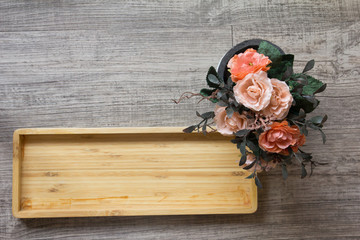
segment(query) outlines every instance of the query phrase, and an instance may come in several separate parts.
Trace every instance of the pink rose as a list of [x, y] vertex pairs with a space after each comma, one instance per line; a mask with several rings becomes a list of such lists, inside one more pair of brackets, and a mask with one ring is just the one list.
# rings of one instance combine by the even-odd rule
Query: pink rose
[[243, 129], [246, 129], [248, 124], [248, 120], [245, 115], [241, 115], [237, 112], [234, 112], [231, 118], [228, 118], [225, 108], [227, 107], [222, 107], [216, 106], [215, 111], [215, 115], [214, 120], [216, 124], [217, 130], [219, 132], [224, 135], [232, 135], [233, 133]]
[[267, 72], [261, 71], [257, 73], [251, 73], [247, 75], [243, 80], [237, 82], [233, 89], [235, 98], [239, 103], [241, 103], [248, 108], [255, 111], [259, 111], [265, 108], [269, 105], [273, 89], [270, 79], [267, 76]]
[[268, 57], [263, 54], [260, 54], [255, 50], [251, 48], [247, 50], [243, 53], [237, 54], [239, 55], [234, 55], [230, 60], [227, 65], [228, 68], [230, 68], [231, 76], [232, 81], [236, 83], [237, 81], [241, 80], [247, 75], [250, 73], [255, 73], [261, 71], [266, 71], [270, 69], [270, 67], [266, 67], [271, 63], [271, 61]]
[[286, 83], [277, 79], [273, 78], [271, 81], [273, 88], [272, 94], [269, 105], [264, 109], [260, 112], [266, 116], [273, 117], [276, 119], [274, 120], [280, 120], [284, 119], [287, 115], [291, 106], [293, 99], [288, 86]]

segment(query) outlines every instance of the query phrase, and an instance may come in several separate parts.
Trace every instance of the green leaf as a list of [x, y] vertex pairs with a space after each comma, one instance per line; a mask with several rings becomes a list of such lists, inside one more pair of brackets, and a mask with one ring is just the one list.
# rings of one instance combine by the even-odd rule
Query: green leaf
[[286, 180], [288, 178], [288, 174], [286, 165], [284, 163], [282, 166], [282, 175], [284, 180]]
[[252, 168], [256, 163], [258, 161], [254, 160], [253, 162], [243, 168], [244, 170], [248, 170]]
[[247, 145], [252, 151], [254, 155], [259, 156], [260, 152], [259, 154], [259, 149], [260, 149], [258, 145], [251, 141], [247, 141]]
[[239, 165], [240, 166], [244, 165], [247, 159], [247, 157], [245, 153], [244, 155], [242, 155], [240, 160]]
[[311, 61], [308, 61], [303, 71], [303, 73], [304, 73], [310, 70], [314, 67], [315, 61], [313, 60], [309, 60]]
[[294, 59], [294, 55], [288, 54], [281, 56], [281, 60], [276, 62], [274, 62], [271, 64], [271, 68], [267, 71], [269, 78], [275, 78], [280, 80], [284, 80], [287, 78], [283, 77], [289, 68], [293, 69], [292, 68]]
[[302, 179], [306, 177], [307, 176], [307, 172], [304, 165], [302, 163], [301, 166], [302, 169], [301, 172], [301, 177]]
[[261, 41], [263, 42], [260, 42], [257, 52], [261, 54], [263, 54], [268, 57], [274, 63], [281, 61], [281, 57], [282, 55], [278, 48], [277, 48], [273, 45], [270, 43], [266, 41]]
[[253, 173], [246, 177], [245, 179], [250, 179], [254, 178], [255, 173], [253, 171]]
[[207, 124], [207, 120], [209, 119], [206, 119], [203, 125], [202, 130], [202, 132], [205, 136], [207, 134], [206, 130]]
[[324, 91], [326, 89], [327, 85], [328, 84], [323, 84], [319, 89], [314, 92], [314, 94], [320, 93]]
[[326, 142], [326, 136], [324, 132], [323, 132], [321, 128], [317, 129], [319, 130], [322, 136], [323, 144], [327, 143]]
[[208, 80], [213, 84], [216, 86], [219, 86], [220, 84], [220, 82], [218, 78], [214, 75], [213, 74], [209, 74], [208, 76]]
[[233, 116], [234, 111], [231, 107], [227, 107], [226, 110], [227, 117], [230, 118]]
[[320, 101], [314, 98], [309, 98], [302, 96], [298, 93], [296, 92], [297, 93], [292, 93], [292, 95], [296, 103], [296, 105], [291, 107], [291, 111], [293, 112], [297, 112], [302, 108], [306, 113], [310, 113], [311, 112], [319, 105]]
[[192, 126], [191, 126], [187, 128], [183, 129], [184, 134], [185, 133], [189, 133], [193, 132], [196, 128], [198, 126], [194, 125]]
[[209, 87], [214, 88], [218, 88], [221, 82], [223, 82], [219, 77], [216, 70], [213, 66], [211, 66], [208, 71], [206, 78], [207, 83]]
[[234, 134], [239, 137], [243, 137], [249, 133], [251, 131], [248, 129], [243, 129], [238, 131]]
[[315, 124], [321, 124], [323, 120], [324, 117], [322, 116], [315, 116], [311, 118], [310, 117], [310, 121]]
[[255, 182], [256, 186], [260, 189], [262, 188], [262, 185], [258, 177], [256, 175], [255, 177]]
[[246, 140], [244, 140], [240, 145], [240, 151], [243, 156], [246, 155]]
[[[207, 89], [203, 88], [205, 89], [201, 89], [200, 93], [203, 97], [207, 97], [211, 96], [214, 91], [216, 91], [216, 89]], [[218, 101], [218, 99], [214, 98], [210, 98], [210, 101], [214, 102], [212, 103], [217, 103]]]
[[[290, 77], [293, 79], [297, 79], [302, 77], [306, 77], [307, 81], [307, 83], [303, 88], [302, 94], [305, 95], [314, 95], [319, 89], [323, 88], [324, 83], [319, 80], [318, 80], [313, 77], [306, 74], [301, 73], [299, 74], [294, 74]], [[300, 84], [293, 80], [288, 82], [289, 86], [292, 86], [293, 88], [298, 84]]]
[[204, 119], [208, 119], [216, 117], [215, 116], [215, 115], [214, 111], [209, 111], [211, 112], [208, 112], [201, 114], [201, 117]]

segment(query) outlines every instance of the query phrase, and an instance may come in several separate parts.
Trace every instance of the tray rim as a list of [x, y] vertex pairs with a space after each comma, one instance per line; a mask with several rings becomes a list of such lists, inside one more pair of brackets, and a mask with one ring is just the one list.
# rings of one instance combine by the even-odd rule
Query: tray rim
[[[117, 213], [116, 208], [111, 215], [105, 215], [104, 212], [113, 210], [94, 210], [86, 211], [87, 214], [84, 214], [85, 211], [80, 211], [78, 215], [75, 210], [70, 211], [62, 210], [32, 210], [29, 215], [28, 212], [20, 210], [21, 201], [20, 196], [21, 188], [20, 190], [21, 176], [21, 164], [23, 156], [24, 136], [27, 135], [68, 135], [75, 134], [73, 135], [84, 134], [105, 134], [150, 133], [169, 133], [188, 134], [181, 131], [186, 127], [119, 127], [115, 128], [20, 128], [15, 130], [13, 134], [13, 165], [12, 188], [12, 213], [15, 218], [41, 218], [64, 217], [85, 217], [108, 216], [136, 216], [147, 215], [149, 214], [130, 214], [122, 215]], [[252, 208], [246, 209], [242, 209], [241, 212], [235, 212], [213, 213], [216, 214], [250, 214], [256, 212], [258, 207], [258, 192], [254, 180], [252, 180], [252, 186], [254, 198], [254, 203], [252, 204]], [[171, 214], [172, 215], [205, 215], [202, 213], [183, 213]], [[34, 217], [37, 213], [48, 213], [49, 216], [42, 215]], [[150, 214], [149, 215], [167, 215], [169, 214]], [[58, 216], [52, 216], [54, 212]], [[220, 134], [218, 133], [210, 133], [213, 134]], [[191, 134], [198, 134], [197, 132]]]

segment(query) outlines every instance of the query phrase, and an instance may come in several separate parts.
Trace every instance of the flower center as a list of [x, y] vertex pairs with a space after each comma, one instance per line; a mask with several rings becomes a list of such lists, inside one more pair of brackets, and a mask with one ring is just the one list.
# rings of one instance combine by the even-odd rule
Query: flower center
[[248, 63], [250, 64], [248, 65], [253, 66], [253, 63], [251, 62]]
[[247, 89], [248, 94], [251, 98], [256, 99], [260, 96], [260, 91], [258, 87], [253, 86], [249, 86]]

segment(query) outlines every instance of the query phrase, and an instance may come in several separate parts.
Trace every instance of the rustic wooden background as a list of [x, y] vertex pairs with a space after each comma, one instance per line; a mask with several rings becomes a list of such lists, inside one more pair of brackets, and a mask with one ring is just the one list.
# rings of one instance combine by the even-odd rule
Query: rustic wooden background
[[[234, 1], [57, 1], [9, 1], [0, 1], [0, 222], [0, 239], [242, 239], [327, 239], [360, 238], [360, 147], [360, 93], [360, 5], [358, 0], [282, 1], [274, 0]], [[312, 133], [305, 150], [313, 151], [316, 159], [330, 164], [317, 169], [313, 177], [301, 180], [297, 166], [292, 167], [288, 181], [283, 181], [279, 170], [260, 176], [265, 189], [259, 191], [259, 209], [254, 215], [166, 216], [148, 217], [115, 217], [18, 220], [11, 215], [12, 135], [14, 129], [25, 127], [115, 127], [138, 126], [185, 126], [196, 120], [194, 110], [205, 111], [211, 109], [211, 104], [194, 105], [198, 100], [193, 99], [176, 106], [170, 100], [186, 90], [196, 91], [204, 86], [204, 76], [209, 66], [216, 65], [224, 53], [237, 43], [250, 38], [261, 38], [269, 40], [282, 47], [286, 52], [295, 54], [297, 67], [301, 70], [308, 59], [317, 59], [316, 67], [311, 73], [328, 84], [328, 90], [320, 95], [321, 103], [316, 113], [320, 114], [327, 113], [329, 118], [325, 131], [329, 140], [322, 147], [320, 134]]]

